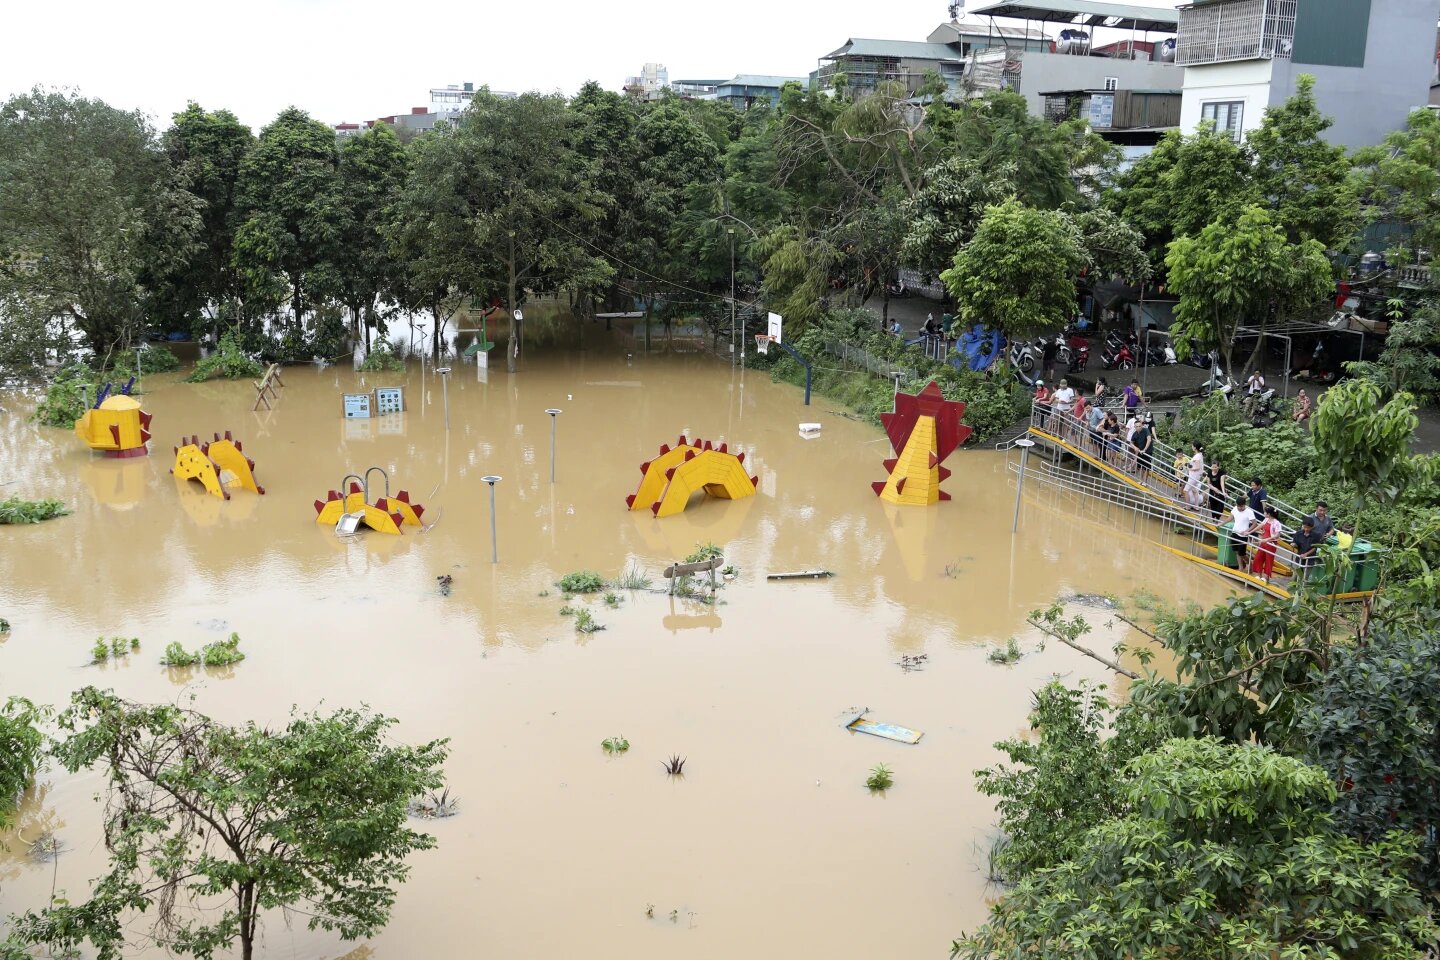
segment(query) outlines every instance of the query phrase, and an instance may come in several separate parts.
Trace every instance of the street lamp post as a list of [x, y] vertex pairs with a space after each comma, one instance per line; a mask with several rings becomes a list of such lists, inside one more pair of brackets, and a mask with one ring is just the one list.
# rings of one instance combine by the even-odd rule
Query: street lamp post
[[557, 417], [563, 411], [558, 408], [547, 408], [544, 412], [551, 416], [551, 449], [550, 480], [551, 484], [555, 484], [556, 436], [556, 431]]
[[1018, 525], [1023, 487], [1029, 451], [1034, 445], [1034, 441], [1024, 438], [1016, 440], [1015, 445], [1021, 448], [1021, 456], [1017, 489], [1012, 526], [1012, 534], [1018, 530]]
[[448, 367], [439, 367], [434, 371], [442, 377], [442, 391], [444, 402], [445, 430], [448, 432], [450, 428], [448, 402], [448, 376], [452, 369]]
[[490, 511], [492, 538], [492, 564], [498, 563], [498, 544], [496, 528], [495, 485], [503, 479], [500, 475], [488, 475], [481, 478], [489, 486], [490, 500]]
[[732, 330], [731, 355], [732, 367], [735, 361], [735, 354], [737, 349], [736, 324], [735, 281], [735, 264], [734, 227], [727, 227], [730, 249], [730, 299]]

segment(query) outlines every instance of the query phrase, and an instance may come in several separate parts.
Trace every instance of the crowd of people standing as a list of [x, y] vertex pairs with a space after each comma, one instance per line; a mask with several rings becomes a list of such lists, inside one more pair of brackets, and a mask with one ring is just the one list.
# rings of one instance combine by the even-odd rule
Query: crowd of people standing
[[1260, 478], [1251, 477], [1248, 490], [1234, 498], [1226, 488], [1228, 473], [1218, 457], [1207, 460], [1202, 442], [1193, 442], [1188, 453], [1177, 449], [1171, 467], [1174, 476], [1166, 478], [1156, 472], [1156, 440], [1154, 416], [1147, 410], [1139, 382], [1133, 381], [1117, 395], [1112, 395], [1104, 378], [1099, 378], [1089, 398], [1062, 377], [1053, 391], [1041, 380], [1036, 382], [1034, 401], [1038, 425], [1115, 469], [1123, 470], [1147, 484], [1153, 476], [1168, 487], [1171, 479], [1187, 507], [1224, 531], [1236, 568], [1271, 584], [1282, 543], [1291, 557], [1289, 563], [1298, 578], [1318, 563], [1320, 549], [1334, 536], [1339, 547], [1348, 552], [1354, 539], [1346, 528], [1337, 529], [1323, 500], [1294, 530], [1287, 531]]

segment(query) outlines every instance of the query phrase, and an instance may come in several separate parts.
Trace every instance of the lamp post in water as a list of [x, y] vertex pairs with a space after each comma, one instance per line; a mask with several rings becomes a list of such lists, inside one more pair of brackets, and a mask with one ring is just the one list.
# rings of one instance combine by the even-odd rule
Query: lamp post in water
[[489, 485], [490, 499], [490, 512], [492, 536], [492, 563], [498, 563], [498, 545], [496, 529], [495, 490], [495, 485], [503, 479], [499, 475], [488, 475], [480, 478]]
[[448, 402], [448, 376], [452, 369], [448, 367], [438, 367], [435, 372], [442, 376], [442, 390], [444, 401], [445, 428], [448, 433], [450, 428]]
[[1029, 451], [1034, 445], [1034, 441], [1024, 438], [1016, 440], [1015, 445], [1021, 448], [1021, 456], [1017, 489], [1012, 526], [1012, 534], [1018, 530], [1018, 525], [1023, 487]]
[[544, 412], [551, 416], [551, 451], [550, 480], [551, 484], [555, 484], [556, 434], [556, 429], [557, 419], [562, 410], [558, 408], [547, 408]]

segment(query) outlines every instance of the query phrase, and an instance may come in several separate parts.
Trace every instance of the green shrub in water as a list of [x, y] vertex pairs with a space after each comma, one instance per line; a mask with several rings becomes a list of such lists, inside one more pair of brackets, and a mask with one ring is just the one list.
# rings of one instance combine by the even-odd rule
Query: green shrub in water
[[685, 558], [684, 563], [698, 563], [724, 556], [721, 548], [712, 542], [705, 542], [698, 545], [692, 553]]
[[93, 401], [97, 391], [97, 376], [89, 367], [80, 363], [72, 363], [60, 369], [51, 382], [45, 395], [37, 406], [34, 417], [42, 425], [66, 429], [72, 429], [75, 421], [83, 415], [89, 401]]
[[593, 616], [586, 610], [581, 609], [575, 611], [575, 628], [577, 632], [589, 634], [605, 629], [605, 627], [594, 620]]
[[185, 382], [198, 383], [216, 377], [235, 380], [262, 376], [264, 369], [263, 365], [245, 354], [233, 332], [228, 332], [221, 337], [216, 351], [199, 361], [190, 375], [185, 378]]
[[582, 594], [599, 592], [605, 588], [605, 582], [601, 575], [592, 571], [576, 571], [563, 576], [558, 583], [559, 589], [566, 593], [578, 593]]
[[197, 653], [184, 649], [178, 641], [168, 645], [161, 661], [163, 665], [181, 667], [197, 665], [210, 666], [221, 666], [233, 664], [245, 659], [245, 654], [238, 650], [239, 637], [237, 633], [232, 632], [226, 640], [204, 645]]
[[391, 371], [400, 372], [406, 369], [405, 362], [393, 353], [389, 343], [383, 340], [377, 340], [369, 353], [361, 364], [359, 370], [364, 371]]
[[893, 785], [893, 777], [892, 772], [888, 766], [882, 763], [873, 767], [865, 783], [866, 787], [873, 791], [884, 791]]
[[112, 358], [110, 373], [112, 377], [124, 379], [137, 374], [145, 375], [168, 372], [178, 369], [181, 364], [180, 359], [166, 347], [147, 344], [137, 349], [123, 351]]
[[11, 524], [34, 524], [70, 513], [62, 501], [51, 499], [44, 499], [36, 501], [26, 501], [17, 496], [13, 496], [0, 502], [0, 525]]

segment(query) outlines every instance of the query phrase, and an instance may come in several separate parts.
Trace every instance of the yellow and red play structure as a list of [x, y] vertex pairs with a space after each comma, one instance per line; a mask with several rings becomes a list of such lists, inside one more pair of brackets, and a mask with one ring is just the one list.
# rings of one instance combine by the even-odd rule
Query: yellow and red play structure
[[226, 431], [222, 439], [220, 433], [213, 434], [213, 440], [202, 444], [194, 434], [174, 448], [176, 460], [171, 473], [180, 480], [198, 480], [209, 494], [230, 500], [229, 488], [238, 487], [262, 495], [266, 492], [256, 481], [254, 475], [254, 461], [243, 453], [241, 442], [234, 440], [230, 431]]
[[[379, 532], [400, 535], [404, 526], [422, 526], [421, 518], [425, 508], [419, 504], [412, 503], [408, 491], [402, 490], [394, 497], [390, 496], [388, 476], [380, 466], [367, 469], [364, 479], [352, 474], [342, 479], [342, 489], [349, 480], [348, 492], [342, 497], [339, 491], [333, 489], [328, 492], [327, 499], [314, 501], [318, 524], [335, 527], [347, 516], [355, 517], [366, 526]], [[385, 494], [372, 503], [368, 502], [368, 475], [378, 471], [385, 479]]]
[[726, 443], [717, 444], [697, 439], [692, 442], [682, 435], [675, 446], [661, 445], [659, 456], [640, 465], [643, 477], [637, 492], [625, 499], [631, 511], [649, 508], [657, 519], [684, 511], [693, 493], [701, 489], [710, 496], [732, 500], [755, 495], [758, 478], [748, 474], [744, 466], [745, 453], [731, 454]]
[[95, 406], [88, 410], [74, 423], [74, 432], [93, 450], [102, 451], [107, 457], [122, 458], [145, 456], [148, 452], [146, 442], [152, 437], [148, 429], [153, 416], [141, 410], [139, 402], [126, 393], [102, 398]]
[[881, 419], [897, 456], [883, 461], [889, 479], [873, 482], [872, 487], [881, 499], [898, 504], [927, 506], [951, 498], [949, 493], [939, 489], [939, 483], [951, 475], [951, 471], [940, 465], [972, 432], [972, 428], [959, 422], [965, 410], [965, 403], [946, 400], [933, 380], [917, 395], [896, 393], [894, 412], [882, 414]]

